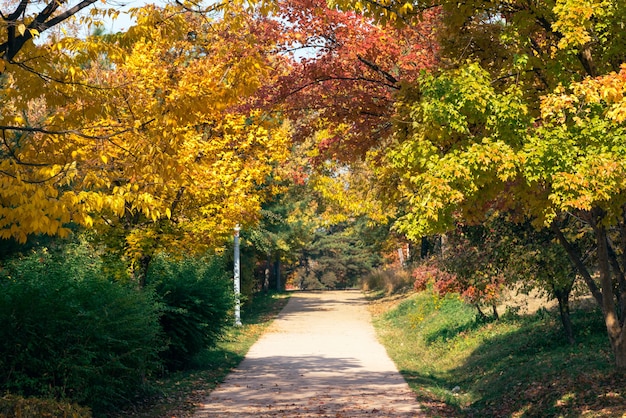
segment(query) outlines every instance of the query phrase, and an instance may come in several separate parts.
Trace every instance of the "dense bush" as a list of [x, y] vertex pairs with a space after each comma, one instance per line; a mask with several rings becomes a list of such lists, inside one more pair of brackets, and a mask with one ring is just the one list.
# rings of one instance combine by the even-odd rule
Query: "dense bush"
[[58, 417], [69, 418], [91, 418], [92, 414], [88, 408], [79, 406], [80, 405], [49, 399], [27, 398], [14, 395], [6, 395], [0, 398], [0, 417], [40, 418], [45, 417], [54, 418]]
[[152, 293], [125, 287], [102, 278], [100, 261], [82, 246], [70, 246], [61, 254], [52, 256], [43, 250], [5, 265], [0, 278], [0, 384], [0, 390], [28, 396], [63, 398], [91, 407], [95, 412], [104, 411], [124, 402], [141, 388], [147, 376], [159, 366], [158, 352], [162, 346], [157, 307]]
[[230, 314], [234, 301], [230, 277], [219, 259], [190, 259], [176, 260], [160, 255], [151, 264], [147, 279], [148, 286], [154, 288], [164, 306], [160, 321], [168, 340], [167, 349], [161, 354], [169, 370], [184, 368], [201, 349], [214, 345], [231, 321]]

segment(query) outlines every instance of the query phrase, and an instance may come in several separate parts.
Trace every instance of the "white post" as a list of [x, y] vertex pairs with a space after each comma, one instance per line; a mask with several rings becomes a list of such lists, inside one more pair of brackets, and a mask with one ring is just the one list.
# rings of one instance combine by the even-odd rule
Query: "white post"
[[234, 229], [234, 282], [235, 304], [235, 326], [241, 326], [242, 324], [240, 316], [240, 259], [239, 236], [240, 227], [238, 223]]

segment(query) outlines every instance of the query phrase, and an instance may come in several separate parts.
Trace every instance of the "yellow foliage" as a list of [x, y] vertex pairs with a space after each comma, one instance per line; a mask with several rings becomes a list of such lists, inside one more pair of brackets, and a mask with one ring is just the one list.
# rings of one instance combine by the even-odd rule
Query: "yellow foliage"
[[[0, 163], [0, 236], [24, 241], [29, 234], [67, 235], [66, 225], [72, 222], [88, 227], [107, 227], [117, 224], [134, 227], [127, 238], [128, 255], [133, 258], [159, 235], [161, 246], [172, 242], [166, 235], [182, 237], [189, 248], [199, 241], [214, 242], [229, 232], [236, 223], [244, 224], [254, 220], [262, 202], [261, 187], [275, 165], [287, 156], [290, 127], [284, 121], [268, 117], [250, 105], [250, 98], [268, 78], [272, 69], [268, 52], [259, 46], [251, 30], [255, 23], [246, 13], [235, 13], [210, 22], [177, 6], [161, 8], [147, 6], [136, 11], [137, 24], [127, 32], [106, 37], [56, 39], [45, 45], [24, 47], [21, 58], [37, 71], [7, 63], [0, 116], [5, 142]], [[232, 36], [231, 27], [238, 25], [237, 36]]]
[[591, 42], [594, 31], [593, 26], [607, 17], [615, 10], [615, 0], [557, 0], [554, 10], [557, 19], [552, 26], [554, 30], [560, 32], [562, 36], [558, 45], [561, 49], [584, 46]]

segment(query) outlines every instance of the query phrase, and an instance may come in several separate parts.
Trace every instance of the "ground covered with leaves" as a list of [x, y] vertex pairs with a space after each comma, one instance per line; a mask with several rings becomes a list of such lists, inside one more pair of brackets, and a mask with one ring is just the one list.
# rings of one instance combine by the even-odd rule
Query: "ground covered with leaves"
[[374, 300], [371, 306], [379, 338], [430, 416], [461, 417], [532, 417], [536, 416], [621, 417], [626, 413], [626, 376], [614, 372], [611, 352], [600, 312], [588, 307], [575, 310], [573, 316], [577, 340], [575, 345], [570, 345], [563, 334], [557, 312], [541, 309], [535, 313], [524, 315], [508, 312], [498, 321], [477, 321], [475, 311], [456, 297], [437, 298], [429, 290], [399, 298]]

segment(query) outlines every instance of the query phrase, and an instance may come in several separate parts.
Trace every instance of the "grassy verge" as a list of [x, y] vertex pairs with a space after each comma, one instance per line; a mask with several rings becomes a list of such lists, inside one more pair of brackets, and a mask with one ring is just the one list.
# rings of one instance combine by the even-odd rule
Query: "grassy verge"
[[498, 322], [480, 323], [475, 320], [475, 311], [457, 298], [449, 297], [441, 300], [426, 291], [406, 297], [402, 302], [385, 305], [384, 299], [374, 302], [374, 322], [380, 339], [420, 401], [431, 416], [460, 417], [600, 417], [622, 416], [626, 411], [626, 378], [613, 372], [611, 355], [600, 313], [594, 310], [578, 310], [572, 314], [577, 334], [577, 345], [568, 344], [562, 332], [557, 314], [543, 310], [528, 316], [507, 314]]
[[196, 357], [192, 369], [170, 374], [154, 382], [154, 395], [149, 398], [136, 402], [133, 407], [121, 412], [117, 417], [125, 417], [130, 416], [144, 418], [171, 417], [179, 418], [192, 416], [196, 404], [204, 398], [225, 378], [227, 374], [241, 362], [253, 343], [257, 341], [267, 327], [288, 301], [289, 295], [285, 293], [257, 294], [253, 300], [242, 309], [242, 320], [243, 326], [231, 328], [223, 339], [215, 348], [206, 350]]

